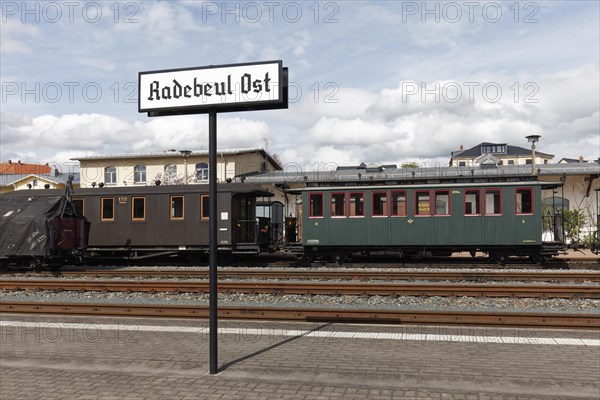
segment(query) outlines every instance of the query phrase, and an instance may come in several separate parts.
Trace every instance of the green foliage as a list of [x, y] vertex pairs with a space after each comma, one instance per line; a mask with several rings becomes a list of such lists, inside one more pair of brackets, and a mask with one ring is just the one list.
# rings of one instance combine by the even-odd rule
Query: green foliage
[[409, 169], [410, 168], [414, 168], [412, 169], [418, 168], [418, 164], [415, 162], [406, 162], [401, 164], [401, 168], [405, 168]]
[[574, 209], [570, 210], [565, 210], [563, 216], [564, 214], [564, 229], [566, 238], [576, 242], [579, 240], [582, 230], [586, 224], [586, 219], [585, 215], [582, 210], [578, 209]]
[[598, 241], [597, 236], [597, 232], [591, 232], [584, 236], [584, 237], [581, 242], [581, 246], [592, 249], [597, 249], [600, 244]]

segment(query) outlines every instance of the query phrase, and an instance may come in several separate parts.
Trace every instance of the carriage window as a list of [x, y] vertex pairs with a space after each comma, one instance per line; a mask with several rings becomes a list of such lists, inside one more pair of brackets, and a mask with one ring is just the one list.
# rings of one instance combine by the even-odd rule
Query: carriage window
[[485, 215], [502, 215], [501, 202], [501, 189], [487, 189], [485, 192]]
[[480, 215], [480, 190], [465, 190], [465, 215]]
[[145, 197], [132, 197], [132, 220], [145, 220]]
[[349, 211], [350, 216], [364, 216], [364, 193], [350, 193], [349, 199], [350, 203]]
[[184, 219], [184, 196], [170, 196], [170, 220], [180, 220]]
[[426, 216], [432, 215], [431, 214], [430, 195], [428, 191], [415, 191], [416, 206], [415, 215]]
[[345, 216], [345, 193], [331, 193], [331, 200], [330, 211], [332, 217], [341, 217]]
[[77, 211], [79, 215], [84, 215], [84, 199], [82, 198], [74, 198], [72, 201], [74, 206]]
[[450, 195], [449, 191], [436, 191], [434, 199], [435, 205], [435, 215], [439, 216], [444, 215], [450, 215]]
[[205, 220], [209, 219], [209, 199], [208, 195], [201, 195], [200, 200], [200, 205], [201, 211], [200, 216], [201, 216], [200, 220]]
[[516, 189], [516, 214], [529, 214], [533, 213], [533, 203], [532, 188], [527, 188], [525, 189]]
[[323, 196], [322, 192], [317, 194], [309, 194], [309, 203], [310, 207], [309, 211], [309, 217], [323, 217]]
[[407, 202], [406, 191], [391, 191], [391, 204], [392, 208], [391, 213], [392, 216], [407, 216]]
[[114, 221], [114, 199], [112, 198], [101, 198], [101, 221]]
[[387, 216], [387, 192], [373, 192], [373, 203], [372, 216]]

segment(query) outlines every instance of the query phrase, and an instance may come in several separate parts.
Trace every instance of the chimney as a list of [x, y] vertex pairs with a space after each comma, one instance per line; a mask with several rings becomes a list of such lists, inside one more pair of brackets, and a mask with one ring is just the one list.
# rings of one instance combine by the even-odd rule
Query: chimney
[[584, 161], [584, 157], [581, 155], [580, 154], [578, 161], [579, 159], [579, 163], [583, 163]]
[[460, 148], [461, 151], [464, 150], [464, 147], [461, 143]]
[[9, 159], [8, 162], [8, 164], [12, 164], [12, 160]]

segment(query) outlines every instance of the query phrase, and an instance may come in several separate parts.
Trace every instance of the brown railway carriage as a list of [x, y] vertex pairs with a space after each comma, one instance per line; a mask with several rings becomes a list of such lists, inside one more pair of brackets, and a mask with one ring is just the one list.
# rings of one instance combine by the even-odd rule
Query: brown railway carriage
[[[192, 184], [188, 185], [175, 185], [132, 187], [107, 187], [77, 190], [72, 199], [92, 224], [90, 234], [88, 252], [92, 254], [122, 256], [129, 258], [144, 258], [159, 255], [176, 254], [194, 256], [209, 252], [209, 226], [208, 193], [209, 189], [207, 184]], [[249, 184], [227, 183], [218, 185], [217, 214], [217, 237], [218, 249], [221, 254], [242, 254], [259, 253], [259, 248], [256, 238], [256, 199], [273, 195], [257, 186]]]

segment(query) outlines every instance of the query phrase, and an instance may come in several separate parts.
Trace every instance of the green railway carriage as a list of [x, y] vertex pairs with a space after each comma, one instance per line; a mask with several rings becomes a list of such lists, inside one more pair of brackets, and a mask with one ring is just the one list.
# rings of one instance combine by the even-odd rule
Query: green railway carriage
[[542, 208], [542, 191], [559, 187], [560, 183], [546, 183], [535, 181], [520, 182], [484, 182], [363, 186], [311, 187], [302, 190], [302, 240], [306, 255], [312, 258], [324, 258], [343, 259], [358, 251], [397, 251], [403, 254], [417, 254], [425, 252], [442, 255], [460, 251], [473, 252], [480, 251], [489, 253], [491, 257], [500, 259], [510, 256], [530, 256], [536, 260], [555, 254], [564, 247], [560, 211]]

